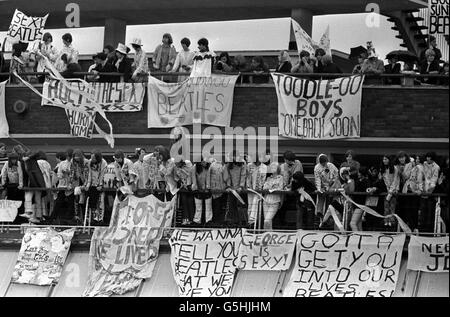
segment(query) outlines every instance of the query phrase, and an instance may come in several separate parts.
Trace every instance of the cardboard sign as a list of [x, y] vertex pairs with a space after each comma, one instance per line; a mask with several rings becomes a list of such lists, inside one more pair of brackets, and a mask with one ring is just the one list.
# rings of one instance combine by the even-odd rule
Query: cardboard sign
[[18, 208], [22, 205], [22, 201], [2, 200], [0, 200], [0, 222], [12, 222], [16, 219], [18, 212]]
[[297, 139], [320, 140], [351, 138], [360, 138], [362, 85], [364, 80], [363, 76], [354, 76], [325, 80], [312, 80], [294, 77], [277, 73], [272, 73], [278, 99], [278, 118], [279, 134], [285, 137]]
[[155, 196], [151, 195], [143, 198], [138, 198], [134, 196], [128, 196], [122, 203], [116, 198], [109, 228], [96, 228], [91, 241], [90, 258], [90, 277], [83, 296], [109, 296], [115, 294], [121, 294], [133, 290], [141, 283], [142, 279], [151, 277], [159, 252], [159, 245], [164, 229], [171, 226], [176, 199], [176, 195], [170, 202], [160, 202]]
[[449, 237], [426, 237], [412, 236], [408, 248], [408, 261], [407, 268], [411, 270], [434, 273], [449, 273]]
[[229, 297], [231, 293], [235, 273], [238, 266], [239, 254], [239, 248], [242, 238], [242, 233], [241, 229], [219, 229], [221, 230], [199, 231], [175, 230], [169, 242], [171, 247], [171, 261], [174, 278], [178, 287], [180, 296], [189, 297]]
[[449, 26], [450, 22], [449, 11], [449, 0], [429, 0], [429, 35], [438, 34], [449, 35]]
[[43, 95], [46, 97], [42, 99], [42, 105], [49, 105], [48, 99], [61, 103], [71, 102], [77, 105], [85, 105], [90, 106], [91, 103], [84, 93], [88, 93], [102, 108], [106, 112], [137, 112], [142, 110], [145, 92], [145, 83], [99, 83], [101, 82], [88, 83], [93, 90], [85, 92], [87, 86], [81, 82], [69, 82], [70, 89], [59, 80], [50, 80], [43, 83]]
[[398, 278], [405, 235], [390, 235], [379, 233], [360, 233], [342, 234], [306, 231], [298, 231], [297, 241], [296, 263], [289, 282], [285, 290], [284, 296], [289, 297], [391, 297], [395, 290]]
[[210, 77], [189, 78], [185, 81], [181, 83], [165, 83], [151, 76], [149, 77], [148, 90], [148, 128], [166, 128], [197, 123], [226, 127], [230, 126], [235, 84], [238, 76], [213, 75]]
[[74, 228], [60, 232], [58, 232], [51, 228], [28, 228], [25, 233], [17, 261], [12, 277], [11, 282], [22, 284], [47, 285], [55, 284], [59, 281], [66, 258], [68, 254], [71, 243], [75, 230]]
[[239, 256], [240, 262], [239, 269], [244, 270], [288, 270], [291, 264], [297, 237], [296, 233], [269, 232], [258, 234], [251, 234], [244, 230], [241, 245], [239, 251]]
[[30, 17], [26, 15], [20, 11], [16, 9], [14, 14], [7, 34], [7, 38], [11, 43], [15, 43], [19, 42], [27, 43], [40, 40], [42, 39], [46, 21], [48, 17], [48, 14], [43, 17]]
[[7, 81], [0, 83], [0, 138], [9, 138], [9, 127], [8, 122], [6, 117], [5, 102], [5, 95], [6, 85]]
[[95, 112], [91, 115], [80, 112], [75, 111], [66, 109], [66, 115], [68, 119], [70, 126], [70, 134], [75, 137], [80, 137], [90, 139], [92, 138], [93, 128], [94, 130]]

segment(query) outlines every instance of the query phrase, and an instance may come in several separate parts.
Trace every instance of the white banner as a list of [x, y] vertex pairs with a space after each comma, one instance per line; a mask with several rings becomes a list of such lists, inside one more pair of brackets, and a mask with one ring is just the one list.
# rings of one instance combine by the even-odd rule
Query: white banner
[[429, 34], [431, 35], [438, 34], [449, 35], [449, 26], [450, 22], [449, 11], [449, 0], [429, 0]]
[[278, 123], [280, 136], [297, 139], [318, 140], [353, 138], [360, 138], [360, 133], [362, 86], [365, 77], [359, 75], [326, 80], [312, 80], [294, 77], [278, 73], [272, 73], [278, 99]]
[[[63, 83], [59, 80], [50, 80], [43, 83], [43, 95], [46, 97], [42, 99], [42, 105], [52, 105], [47, 100], [52, 100], [61, 103], [71, 102], [77, 105], [88, 105], [92, 102], [84, 95], [87, 94], [100, 105], [105, 112], [137, 112], [142, 110], [145, 92], [145, 83], [104, 83], [94, 82], [87, 86], [80, 82], [68, 82], [70, 88], [66, 87], [68, 83]], [[91, 91], [85, 91], [86, 88]]]
[[18, 212], [18, 208], [22, 205], [22, 201], [16, 201], [3, 199], [1, 200], [0, 201], [0, 222], [14, 222], [14, 221], [17, 216]]
[[5, 103], [5, 99], [6, 85], [7, 81], [0, 83], [0, 139], [3, 138], [9, 138], [9, 127], [8, 122], [6, 116]]
[[241, 270], [266, 270], [270, 271], [277, 270], [288, 270], [291, 264], [297, 237], [296, 233], [267, 232], [259, 234], [254, 234], [248, 233], [246, 229], [244, 229], [241, 245], [239, 251], [239, 257], [240, 261], [239, 268]]
[[148, 128], [168, 128], [183, 125], [190, 125], [194, 123], [199, 123], [218, 126], [228, 127], [230, 126], [235, 84], [238, 76], [213, 75], [210, 77], [189, 78], [181, 83], [165, 83], [151, 76], [149, 77], [148, 88]]
[[75, 228], [59, 232], [51, 228], [27, 228], [23, 238], [19, 254], [11, 280], [14, 283], [24, 284], [45, 285], [57, 284], [60, 278], [66, 258], [68, 254], [73, 236], [75, 232]]
[[43, 17], [31, 17], [26, 15], [22, 12], [16, 9], [14, 14], [7, 34], [7, 38], [11, 43], [22, 42], [27, 43], [39, 40], [41, 40], [43, 36], [43, 32], [47, 18], [48, 18], [48, 14]]
[[178, 286], [180, 296], [191, 297], [229, 297], [231, 293], [235, 274], [238, 264], [239, 245], [242, 239], [242, 229], [218, 229], [220, 230], [200, 231], [174, 230], [172, 236], [169, 241], [171, 248], [171, 260], [173, 273], [175, 281]]
[[391, 235], [379, 233], [358, 233], [342, 234], [306, 231], [298, 231], [296, 258], [295, 266], [284, 294], [285, 297], [392, 297], [397, 284], [402, 256], [403, 247], [406, 235]]
[[408, 247], [408, 261], [407, 268], [410, 270], [435, 273], [449, 273], [449, 237], [421, 237], [412, 235]]
[[304, 31], [301, 27], [295, 20], [291, 19], [293, 29], [297, 45], [299, 55], [301, 51], [305, 51], [309, 52], [312, 56], [314, 56], [317, 45], [311, 38], [306, 31]]
[[176, 200], [176, 196], [169, 202], [162, 202], [152, 195], [140, 198], [131, 195], [121, 202], [116, 198], [109, 228], [96, 228], [91, 241], [89, 272], [89, 280], [83, 295], [88, 297], [101, 296], [110, 296], [114, 294], [123, 294], [138, 287], [142, 279], [151, 277], [159, 252], [159, 245], [164, 229], [171, 226]]

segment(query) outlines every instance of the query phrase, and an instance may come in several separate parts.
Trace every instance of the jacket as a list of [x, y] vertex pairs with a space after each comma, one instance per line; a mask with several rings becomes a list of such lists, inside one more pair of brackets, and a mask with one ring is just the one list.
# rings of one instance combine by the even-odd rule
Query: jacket
[[15, 166], [11, 168], [9, 166], [9, 162], [6, 162], [2, 169], [1, 174], [1, 183], [3, 187], [7, 184], [17, 184], [21, 187], [23, 187], [23, 172], [22, 165], [20, 161], [17, 162], [17, 167]]
[[[154, 63], [153, 61], [154, 67], [155, 69], [165, 73], [166, 69], [160, 69], [162, 65], [161, 66], [162, 60], [162, 53], [163, 45], [161, 44], [156, 47], [153, 57]], [[169, 52], [168, 65], [172, 65], [173, 66], [177, 57], [177, 53], [175, 47], [172, 45], [170, 45]]]
[[431, 165], [426, 162], [423, 163], [424, 183], [424, 188], [425, 192], [432, 193], [436, 187], [439, 176], [440, 167], [434, 161]]
[[338, 181], [339, 176], [339, 172], [335, 165], [329, 162], [324, 166], [321, 164], [316, 164], [314, 171], [315, 183], [317, 191], [326, 191], [335, 185]]
[[98, 170], [94, 170], [91, 165], [90, 163], [89, 166], [89, 173], [87, 182], [86, 186], [88, 189], [92, 186], [96, 187], [99, 186], [103, 186], [104, 180], [104, 176], [106, 172], [108, 164], [107, 163], [103, 158], [102, 161]]

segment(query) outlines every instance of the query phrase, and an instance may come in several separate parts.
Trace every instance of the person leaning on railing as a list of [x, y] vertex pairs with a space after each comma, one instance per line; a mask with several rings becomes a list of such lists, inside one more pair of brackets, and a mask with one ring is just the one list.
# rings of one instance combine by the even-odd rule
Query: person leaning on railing
[[[433, 152], [428, 152], [425, 156], [425, 160], [423, 164], [424, 182], [424, 193], [431, 194], [435, 191], [439, 177], [440, 168], [436, 161], [436, 154]], [[433, 216], [435, 212], [436, 202], [436, 197], [422, 196], [420, 203], [419, 231], [433, 232], [433, 225], [434, 221]]]
[[298, 194], [298, 190], [302, 190], [309, 194], [314, 200], [316, 188], [313, 183], [306, 179], [302, 171], [298, 171], [294, 173], [292, 178], [291, 189], [296, 195], [296, 206], [297, 210], [296, 227], [297, 229], [310, 230], [314, 230], [315, 208], [312, 202], [307, 199], [302, 195]]
[[[250, 65], [249, 72], [251, 72], [255, 74], [261, 74], [270, 72], [262, 57], [260, 56], [255, 56], [257, 57], [253, 57], [253, 58]], [[249, 77], [250, 83], [257, 84], [269, 83], [269, 77], [265, 76], [251, 76]]]
[[[436, 54], [434, 50], [430, 49], [429, 49], [425, 51], [425, 54], [426, 60], [421, 63], [420, 66], [420, 73], [423, 74], [439, 74], [440, 69], [439, 66], [439, 60], [436, 59]], [[437, 78], [433, 78], [423, 77], [422, 82], [426, 84], [430, 84], [434, 85], [438, 82]]]
[[300, 52], [299, 59], [298, 63], [292, 67], [291, 72], [292, 73], [302, 73], [300, 74], [309, 73], [313, 73], [314, 69], [315, 59], [312, 59], [309, 52], [308, 52], [304, 50]]
[[440, 78], [439, 83], [444, 86], [449, 86], [449, 63], [448, 61], [444, 63], [442, 68], [441, 69], [439, 74], [446, 77], [443, 78]]

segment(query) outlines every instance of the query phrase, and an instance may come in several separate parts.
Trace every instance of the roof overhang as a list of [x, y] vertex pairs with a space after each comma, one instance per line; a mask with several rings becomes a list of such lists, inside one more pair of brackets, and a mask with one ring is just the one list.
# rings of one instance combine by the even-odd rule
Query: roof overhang
[[[80, 10], [80, 27], [103, 26], [105, 19], [114, 18], [126, 21], [128, 25], [214, 21], [272, 18], [290, 17], [292, 8], [301, 8], [311, 11], [313, 15], [360, 13], [366, 12], [367, 5], [375, 2], [368, 0], [226, 0], [131, 0], [111, 0], [105, 1], [77, 0]], [[13, 13], [16, 8], [31, 16], [42, 16], [50, 12], [46, 28], [66, 28], [65, 21], [68, 14], [66, 10], [67, 2], [59, 0], [0, 0], [0, 30], [8, 29]], [[379, 7], [381, 13], [422, 8], [427, 6], [426, 1], [416, 0], [378, 0], [376, 3]]]

